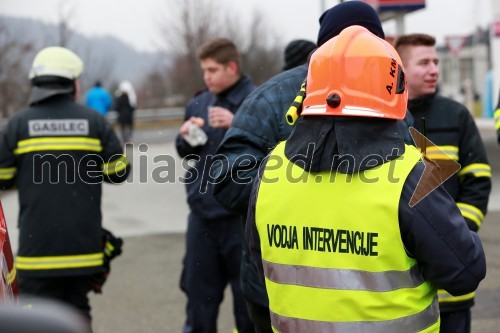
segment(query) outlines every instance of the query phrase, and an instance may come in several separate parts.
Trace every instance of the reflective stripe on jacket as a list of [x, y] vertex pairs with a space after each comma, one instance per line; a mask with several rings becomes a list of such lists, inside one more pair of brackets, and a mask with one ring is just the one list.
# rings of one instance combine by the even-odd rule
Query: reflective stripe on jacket
[[435, 287], [423, 278], [416, 260], [407, 255], [401, 237], [398, 218], [398, 210], [401, 193], [406, 178], [421, 156], [415, 147], [406, 146], [406, 152], [398, 159], [358, 174], [343, 174], [336, 172], [309, 173], [289, 161], [284, 154], [284, 143], [280, 143], [270, 156], [261, 180], [256, 207], [256, 223], [261, 242], [262, 258], [274, 332], [439, 332], [439, 312]]
[[112, 128], [103, 117], [93, 110], [75, 103], [71, 95], [56, 95], [38, 102], [24, 110], [17, 113], [10, 119], [0, 145], [0, 189], [18, 185], [20, 207], [18, 224], [19, 228], [19, 247], [17, 252], [16, 267], [19, 276], [45, 277], [86, 275], [101, 272], [103, 268], [101, 213], [102, 182], [119, 183], [125, 181], [130, 170], [130, 165], [124, 154], [122, 146]]

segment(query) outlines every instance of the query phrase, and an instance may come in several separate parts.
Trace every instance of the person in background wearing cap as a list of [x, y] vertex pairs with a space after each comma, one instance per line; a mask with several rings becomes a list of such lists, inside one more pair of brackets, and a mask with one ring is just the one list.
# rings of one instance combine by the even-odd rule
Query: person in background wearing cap
[[[304, 332], [418, 332], [439, 333], [439, 308], [437, 298], [437, 287], [443, 288], [457, 296], [474, 290], [487, 273], [485, 255], [478, 235], [469, 230], [454, 201], [439, 184], [425, 192], [415, 191], [424, 170], [421, 152], [414, 146], [406, 145], [396, 123], [405, 117], [408, 95], [401, 59], [390, 44], [359, 26], [351, 26], [318, 48], [311, 56], [302, 113], [290, 137], [276, 146], [264, 164], [251, 196], [245, 236], [267, 290], [273, 330], [277, 332], [299, 333]], [[412, 193], [423, 193], [414, 202]]]
[[[281, 73], [270, 79], [250, 94], [239, 109], [217, 152], [216, 158], [220, 158], [219, 163], [214, 163], [214, 174], [220, 175], [216, 180], [214, 186], [214, 195], [216, 199], [231, 211], [239, 213], [245, 222], [253, 180], [256, 176], [258, 168], [271, 148], [288, 137], [294, 128], [285, 121], [285, 114], [293, 101], [307, 75], [307, 65], [302, 65]], [[338, 4], [323, 13], [319, 20], [320, 25], [317, 42], [320, 46], [339, 33], [345, 28], [352, 25], [362, 25], [381, 38], [385, 37], [381, 22], [375, 10], [366, 3], [359, 1], [350, 1]], [[266, 290], [257, 273], [256, 262], [250, 257], [248, 247], [244, 243], [241, 276], [243, 292], [246, 298], [250, 314], [256, 328], [256, 332], [272, 332], [271, 328]]]
[[76, 103], [79, 92], [78, 78], [83, 70], [84, 64], [78, 56], [68, 49], [60, 47], [48, 47], [41, 50], [34, 59], [29, 76], [32, 88], [28, 107], [14, 115], [10, 120], [0, 145], [0, 189], [7, 189], [17, 184], [20, 204], [18, 225], [19, 229], [19, 247], [16, 260], [20, 294], [60, 300], [76, 308], [90, 321], [91, 316], [88, 295], [95, 277], [102, 275], [104, 262], [102, 245], [101, 206], [102, 180], [114, 184], [125, 181], [130, 171], [130, 167], [119, 141], [111, 127], [100, 114], [85, 106]]
[[[444, 187], [455, 201], [471, 230], [477, 232], [481, 226], [487, 211], [488, 202], [491, 189], [491, 170], [487, 157], [485, 148], [478, 129], [471, 114], [465, 106], [451, 99], [441, 96], [437, 92], [437, 87], [439, 75], [438, 59], [435, 47], [435, 38], [425, 34], [411, 34], [400, 36], [396, 42], [396, 48], [402, 59], [407, 73], [409, 96], [408, 108], [415, 120], [415, 128], [423, 133], [421, 118], [425, 118], [425, 132], [427, 136], [440, 150], [429, 151], [437, 159], [452, 159], [461, 164], [461, 170], [444, 183]], [[474, 304], [474, 292], [458, 297], [454, 297], [443, 290], [439, 290], [439, 297], [441, 316], [441, 333], [448, 333], [456, 332], [465, 333], [471, 332], [471, 308]]]
[[284, 63], [283, 70], [285, 71], [307, 63], [309, 55], [317, 48], [316, 44], [310, 41], [306, 40], [298, 39], [300, 40], [294, 40], [288, 43], [285, 49], [284, 56]]

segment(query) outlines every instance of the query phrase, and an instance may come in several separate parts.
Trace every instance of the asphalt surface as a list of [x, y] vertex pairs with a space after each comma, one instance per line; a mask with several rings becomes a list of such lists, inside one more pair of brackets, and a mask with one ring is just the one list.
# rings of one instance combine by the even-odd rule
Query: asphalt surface
[[[184, 187], [177, 179], [183, 175], [184, 170], [175, 152], [173, 141], [177, 128], [159, 128], [152, 130], [145, 130], [136, 132], [134, 145], [129, 147], [128, 151], [134, 165], [133, 178], [121, 185], [105, 185], [103, 191], [103, 224], [125, 239], [123, 255], [113, 261], [111, 274], [102, 295], [91, 295], [94, 333], [182, 332], [186, 299], [178, 287], [183, 253], [188, 209], [186, 204]], [[477, 292], [476, 305], [473, 309], [473, 333], [500, 333], [500, 242], [500, 148], [497, 144], [492, 121], [478, 121], [487, 148], [493, 172], [494, 187], [490, 200], [489, 211], [480, 234], [487, 255], [488, 269], [487, 277], [481, 284]], [[15, 225], [18, 209], [16, 191], [10, 191], [0, 195], [14, 247], [17, 247], [17, 232]], [[226, 289], [226, 298], [221, 309], [219, 319], [219, 332], [231, 333], [234, 327], [230, 305], [230, 292]], [[140, 149], [139, 143], [145, 143]]]

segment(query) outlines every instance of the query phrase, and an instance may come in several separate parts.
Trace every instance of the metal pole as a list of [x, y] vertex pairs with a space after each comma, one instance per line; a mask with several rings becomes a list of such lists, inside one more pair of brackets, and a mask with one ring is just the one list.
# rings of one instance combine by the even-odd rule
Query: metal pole
[[405, 14], [403, 13], [397, 13], [395, 17], [396, 27], [396, 35], [399, 36], [404, 35], [405, 33], [405, 21], [404, 23]]
[[460, 97], [460, 73], [459, 56], [457, 55], [453, 55], [452, 53], [452, 67], [453, 87], [453, 98], [455, 99], [459, 99]]
[[320, 15], [322, 15], [326, 10], [326, 0], [321, 0], [320, 3]]
[[[492, 106], [491, 112], [493, 112], [498, 96], [500, 89], [500, 61], [499, 63], [500, 55], [500, 36], [496, 36], [494, 32], [493, 34], [490, 34], [491, 56], [492, 64], [491, 62], [493, 77], [493, 88], [492, 97], [489, 102]], [[493, 14], [493, 31], [500, 20], [500, 2], [496, 0], [491, 0], [491, 6]]]
[[[322, 14], [329, 8], [326, 3], [326, 0], [320, 0], [320, 15]], [[340, 3], [344, 2], [344, 0], [339, 0], [338, 3]]]

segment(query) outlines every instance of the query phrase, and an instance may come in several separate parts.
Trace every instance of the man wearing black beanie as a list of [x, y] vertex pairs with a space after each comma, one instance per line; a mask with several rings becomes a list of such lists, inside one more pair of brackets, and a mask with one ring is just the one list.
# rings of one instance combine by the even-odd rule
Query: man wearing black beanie
[[283, 70], [288, 70], [301, 65], [307, 63], [309, 55], [316, 49], [316, 44], [310, 41], [306, 40], [298, 39], [300, 40], [294, 40], [290, 42], [286, 46], [284, 54], [284, 65]]
[[320, 46], [332, 38], [336, 36], [345, 28], [354, 25], [359, 25], [364, 27], [377, 36], [384, 39], [385, 35], [381, 23], [380, 18], [371, 6], [361, 1], [348, 1], [340, 4], [329, 9], [322, 14], [319, 20], [320, 24], [320, 29], [318, 33], [317, 45]]
[[[285, 119], [285, 114], [293, 101], [307, 75], [308, 65], [305, 64], [288, 70], [273, 77], [251, 93], [239, 108], [230, 127], [220, 145], [215, 160], [219, 159], [221, 163], [213, 163], [214, 174], [220, 175], [214, 185], [214, 197], [224, 206], [231, 211], [239, 213], [243, 222], [246, 220], [253, 179], [255, 179], [260, 165], [271, 148], [279, 142], [287, 139], [293, 128]], [[331, 38], [337, 35], [345, 28], [352, 25], [360, 25], [366, 28], [379, 37], [385, 37], [379, 17], [373, 8], [361, 1], [350, 1], [338, 4], [325, 12], [320, 19], [320, 27], [318, 35], [318, 47]], [[256, 333], [272, 333], [266, 290], [258, 274], [255, 259], [250, 256], [247, 244], [244, 244], [241, 270], [240, 274], [242, 290], [246, 298], [250, 316], [254, 323]]]

